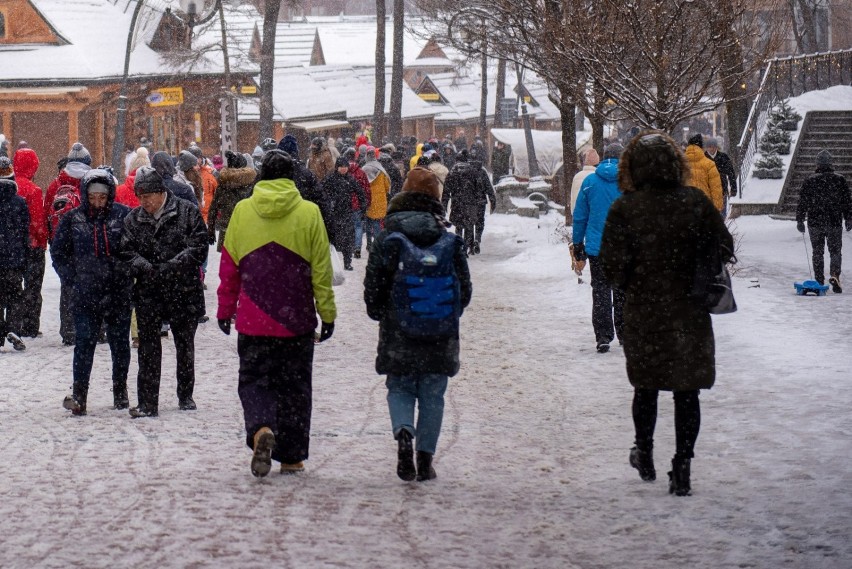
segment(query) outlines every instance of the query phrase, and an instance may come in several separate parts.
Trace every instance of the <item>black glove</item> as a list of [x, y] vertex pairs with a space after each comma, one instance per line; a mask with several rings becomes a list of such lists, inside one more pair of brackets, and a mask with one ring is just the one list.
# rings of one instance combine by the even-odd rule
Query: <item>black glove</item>
[[737, 195], [737, 190], [736, 188], [732, 188], [730, 191], [729, 196], [732, 197], [736, 197]]
[[574, 243], [574, 256], [577, 261], [587, 261], [587, 255], [585, 249], [584, 243]]
[[846, 220], [845, 225], [846, 230], [847, 232], [852, 231], [852, 220]]
[[490, 204], [490, 212], [492, 215], [495, 211], [496, 207], [496, 203], [492, 201]]
[[226, 335], [230, 335], [231, 331], [231, 319], [218, 319], [218, 325], [221, 331]]
[[333, 322], [331, 323], [322, 322], [321, 330], [319, 335], [318, 342], [323, 342], [329, 339], [333, 334], [335, 326]]
[[132, 261], [131, 266], [132, 272], [137, 276], [143, 276], [152, 274], [155, 270], [153, 265], [147, 260], [140, 256], [138, 256]]
[[[797, 223], [797, 230], [801, 233], [805, 233], [805, 227], [804, 222], [800, 221], [798, 222]], [[848, 224], [847, 226], [847, 231], [848, 229]]]

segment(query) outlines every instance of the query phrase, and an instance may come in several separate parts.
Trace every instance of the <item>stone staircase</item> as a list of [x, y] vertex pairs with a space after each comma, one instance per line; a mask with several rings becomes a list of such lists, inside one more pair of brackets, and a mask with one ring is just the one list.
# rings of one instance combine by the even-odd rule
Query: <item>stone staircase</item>
[[775, 213], [784, 217], [795, 216], [802, 185], [806, 178], [815, 172], [817, 154], [824, 148], [832, 154], [835, 172], [845, 176], [852, 186], [852, 111], [811, 111], [806, 114], [800, 135], [782, 191], [781, 198]]

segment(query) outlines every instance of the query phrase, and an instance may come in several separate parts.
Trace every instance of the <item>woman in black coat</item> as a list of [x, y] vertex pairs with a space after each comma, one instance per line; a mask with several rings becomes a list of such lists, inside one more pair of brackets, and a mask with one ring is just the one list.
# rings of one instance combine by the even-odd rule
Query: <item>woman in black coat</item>
[[366, 212], [367, 204], [366, 195], [361, 185], [348, 173], [349, 163], [345, 157], [339, 157], [336, 161], [334, 171], [326, 177], [322, 184], [323, 190], [331, 204], [331, 213], [329, 238], [330, 242], [343, 256], [345, 270], [352, 270], [352, 257], [355, 247], [355, 224], [352, 212], [353, 194], [357, 197], [358, 203], [361, 204], [362, 214]]
[[624, 195], [614, 203], [608, 215], [602, 240], [600, 257], [607, 280], [627, 295], [624, 310], [624, 346], [628, 377], [635, 391], [632, 409], [637, 440], [630, 454], [630, 464], [638, 469], [643, 481], [656, 479], [652, 453], [658, 390], [674, 391], [675, 409], [676, 450], [670, 474], [670, 492], [687, 496], [690, 491], [690, 464], [700, 425], [699, 390], [712, 388], [715, 379], [714, 338], [709, 313], [691, 294], [699, 249], [706, 242], [716, 242], [721, 248], [723, 262], [732, 259], [733, 240], [717, 210], [700, 190], [683, 186], [688, 169], [684, 156], [670, 137], [657, 131], [649, 131], [633, 139], [624, 151], [619, 166], [619, 185]]

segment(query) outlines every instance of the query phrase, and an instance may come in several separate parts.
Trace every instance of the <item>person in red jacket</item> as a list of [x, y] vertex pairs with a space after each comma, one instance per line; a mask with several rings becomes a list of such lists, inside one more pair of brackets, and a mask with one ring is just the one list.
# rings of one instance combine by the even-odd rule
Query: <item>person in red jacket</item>
[[116, 188], [115, 202], [124, 205], [132, 209], [139, 207], [140, 203], [134, 191], [134, 183], [136, 174], [138, 169], [133, 169], [128, 175], [123, 183]]
[[29, 148], [21, 148], [14, 154], [13, 165], [19, 195], [26, 201], [30, 215], [29, 236], [29, 247], [23, 276], [22, 315], [21, 335], [34, 338], [40, 335], [40, 316], [42, 305], [41, 289], [45, 272], [45, 255], [47, 244], [47, 230], [45, 220], [43, 196], [42, 189], [33, 182], [33, 178], [39, 166], [39, 160], [35, 151]]
[[369, 204], [371, 195], [370, 188], [370, 184], [366, 174], [360, 167], [356, 159], [354, 148], [350, 148], [345, 151], [343, 155], [349, 162], [349, 167], [348, 174], [353, 176], [358, 183], [364, 190], [367, 202], [366, 204], [361, 204], [355, 195], [352, 196], [352, 214], [355, 228], [354, 255], [355, 258], [361, 258], [361, 244], [363, 239], [364, 223], [364, 215]]

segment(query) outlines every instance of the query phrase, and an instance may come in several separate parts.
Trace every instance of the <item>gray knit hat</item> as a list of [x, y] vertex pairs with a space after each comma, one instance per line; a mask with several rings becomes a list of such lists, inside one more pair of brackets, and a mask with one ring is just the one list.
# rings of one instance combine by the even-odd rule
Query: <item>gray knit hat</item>
[[79, 142], [75, 142], [72, 146], [67, 157], [69, 162], [79, 162], [91, 166], [92, 161], [90, 153], [83, 144]]
[[816, 161], [816, 166], [833, 166], [833, 158], [830, 152], [824, 149], [817, 154]]
[[619, 159], [623, 151], [623, 146], [617, 143], [613, 143], [608, 145], [604, 148], [603, 155], [603, 160], [612, 159]]
[[137, 196], [149, 193], [160, 193], [166, 191], [162, 177], [152, 166], [143, 166], [137, 170], [136, 177], [134, 183], [134, 191]]
[[186, 172], [194, 167], [198, 164], [198, 159], [189, 150], [183, 150], [179, 155], [177, 161], [177, 169], [182, 172]]

